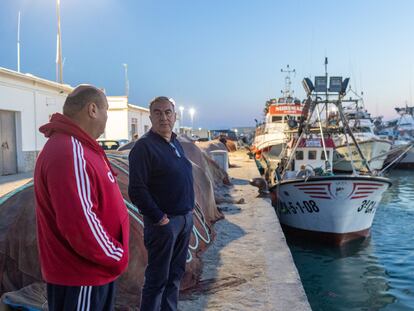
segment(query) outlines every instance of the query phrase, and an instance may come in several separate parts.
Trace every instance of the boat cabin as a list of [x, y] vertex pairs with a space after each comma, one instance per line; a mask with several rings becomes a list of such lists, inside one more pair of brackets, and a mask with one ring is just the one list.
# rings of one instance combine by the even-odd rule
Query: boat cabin
[[[292, 163], [291, 170], [288, 174], [288, 178], [296, 177], [300, 177], [304, 175], [308, 176], [317, 174], [317, 171], [324, 171], [327, 167], [327, 161], [329, 162], [328, 166], [332, 165], [333, 159], [333, 155], [335, 144], [331, 138], [325, 138], [324, 140], [326, 151], [326, 158], [325, 156], [322, 139], [320, 138], [305, 138], [300, 141], [297, 147], [292, 159]], [[293, 141], [291, 146], [293, 149]], [[305, 173], [307, 174], [300, 174]]]
[[277, 100], [275, 99], [270, 101], [270, 106], [269, 104], [266, 119], [266, 123], [270, 124], [271, 123], [286, 123], [290, 120], [299, 121], [302, 113], [303, 106], [299, 99], [291, 97], [282, 97]]

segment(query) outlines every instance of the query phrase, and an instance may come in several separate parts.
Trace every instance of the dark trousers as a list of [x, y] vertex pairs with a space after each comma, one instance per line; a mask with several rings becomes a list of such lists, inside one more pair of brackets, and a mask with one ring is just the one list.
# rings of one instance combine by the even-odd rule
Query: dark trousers
[[190, 237], [193, 226], [193, 219], [192, 212], [187, 214], [169, 217], [170, 221], [167, 225], [161, 226], [156, 226], [146, 217], [144, 217], [144, 242], [148, 252], [148, 264], [146, 268], [144, 282], [141, 299], [141, 311], [173, 311], [177, 310], [178, 297], [181, 280], [184, 274]]
[[101, 286], [64, 286], [47, 283], [47, 295], [49, 311], [101, 311], [114, 310], [115, 294], [115, 283], [112, 282]]

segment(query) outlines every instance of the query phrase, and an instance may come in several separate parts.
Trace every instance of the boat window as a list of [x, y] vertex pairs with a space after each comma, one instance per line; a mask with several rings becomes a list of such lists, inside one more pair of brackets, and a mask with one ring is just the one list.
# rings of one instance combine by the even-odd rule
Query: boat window
[[316, 160], [317, 151], [315, 150], [311, 150], [309, 151], [308, 152], [308, 159], [311, 160]]
[[281, 121], [283, 120], [283, 116], [272, 116], [272, 122], [276, 122]]
[[303, 151], [296, 151], [296, 152], [295, 156], [296, 160], [303, 160], [304, 156]]
[[[327, 160], [325, 158], [325, 154], [322, 150], [321, 156], [321, 160]], [[330, 151], [326, 151], [326, 153], [329, 160], [330, 155]]]
[[279, 98], [278, 101], [278, 103], [285, 103], [285, 98]]

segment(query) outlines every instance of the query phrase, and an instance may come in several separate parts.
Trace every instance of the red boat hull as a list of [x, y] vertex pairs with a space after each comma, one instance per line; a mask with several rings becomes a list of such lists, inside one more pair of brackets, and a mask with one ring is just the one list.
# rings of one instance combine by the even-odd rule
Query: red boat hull
[[357, 240], [364, 239], [370, 236], [370, 228], [363, 230], [354, 232], [350, 232], [341, 234], [337, 233], [322, 232], [305, 230], [296, 228], [289, 226], [281, 224], [283, 230], [286, 235], [291, 238], [310, 241], [315, 243], [333, 246], [341, 246], [349, 242]]

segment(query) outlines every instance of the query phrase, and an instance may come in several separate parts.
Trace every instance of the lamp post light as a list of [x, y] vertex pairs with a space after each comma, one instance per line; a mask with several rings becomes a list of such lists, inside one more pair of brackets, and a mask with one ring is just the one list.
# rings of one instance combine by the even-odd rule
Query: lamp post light
[[194, 108], [190, 108], [189, 111], [191, 122], [191, 135], [193, 131], [193, 125], [195, 110]]
[[60, 12], [60, 0], [56, 0], [57, 23], [57, 41], [56, 62], [56, 75], [57, 81], [61, 84], [63, 84], [63, 74], [62, 53], [62, 48], [61, 33]]
[[183, 121], [183, 116], [184, 108], [183, 106], [179, 106], [180, 116], [180, 124], [182, 128], [184, 124]]
[[129, 95], [129, 87], [128, 70], [128, 66], [125, 62], [123, 65], [124, 69], [125, 79], [125, 94], [127, 98]]

